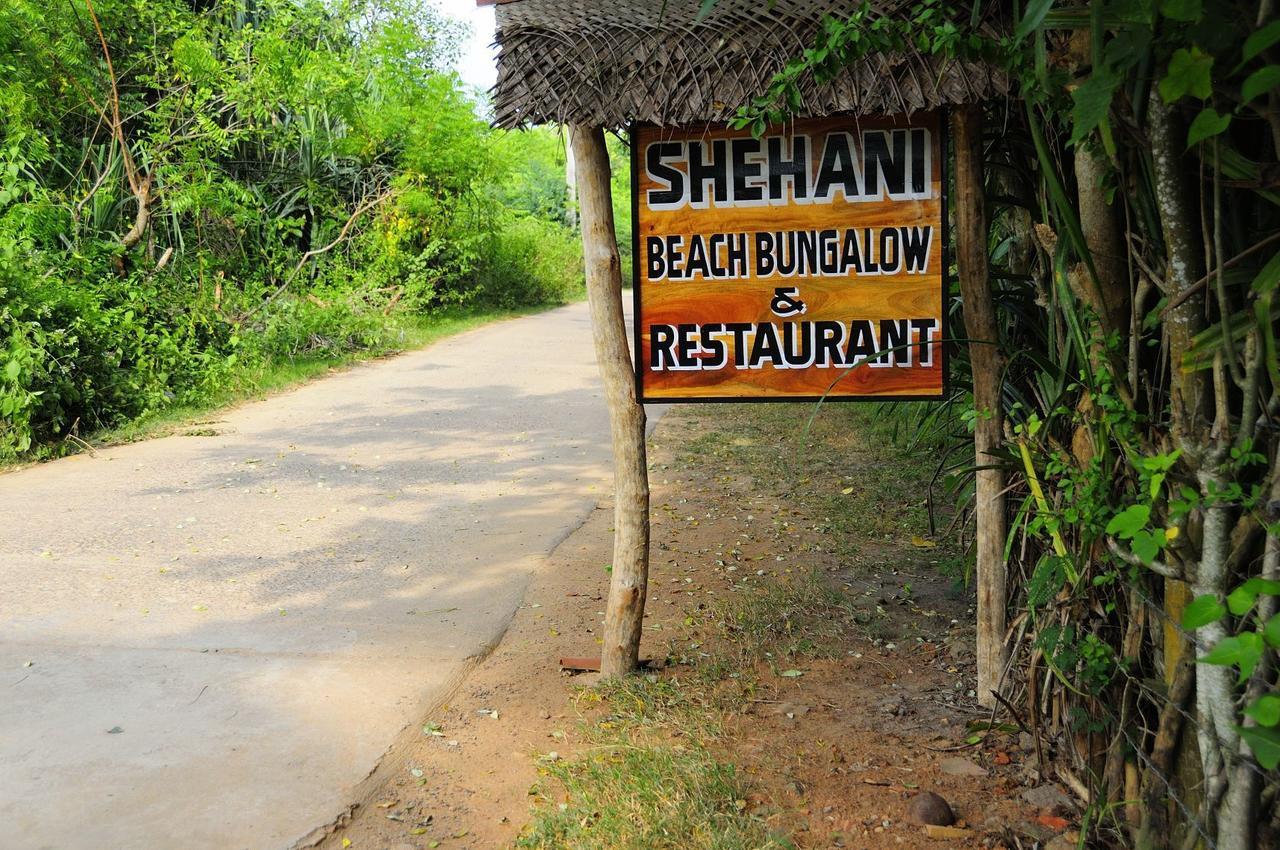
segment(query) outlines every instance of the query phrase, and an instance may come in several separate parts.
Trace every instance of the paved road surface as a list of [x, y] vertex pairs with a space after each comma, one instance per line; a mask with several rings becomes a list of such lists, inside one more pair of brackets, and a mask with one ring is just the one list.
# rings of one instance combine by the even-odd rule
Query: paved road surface
[[416, 720], [499, 634], [520, 601], [530, 568], [582, 519], [609, 486], [607, 419], [592, 358], [587, 306], [578, 304], [543, 315], [499, 323], [387, 361], [362, 366], [227, 414], [212, 426], [217, 436], [175, 436], [50, 463], [0, 477], [0, 848], [219, 850], [285, 848], [338, 813], [399, 731]]

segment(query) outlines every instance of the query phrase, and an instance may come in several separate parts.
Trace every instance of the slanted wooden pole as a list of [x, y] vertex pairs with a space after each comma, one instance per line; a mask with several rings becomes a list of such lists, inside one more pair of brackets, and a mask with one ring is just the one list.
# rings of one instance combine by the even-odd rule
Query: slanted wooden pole
[[979, 106], [964, 106], [953, 111], [952, 123], [955, 154], [955, 197], [957, 258], [965, 324], [973, 376], [974, 403], [977, 414], [975, 432], [976, 491], [977, 663], [977, 694], [980, 704], [992, 707], [996, 701], [991, 693], [997, 689], [1007, 658], [1005, 642], [1006, 622], [1006, 567], [1003, 556], [1006, 528], [1004, 489], [1005, 476], [994, 453], [1002, 442], [1003, 428], [1000, 390], [1003, 362], [998, 346], [998, 328], [990, 283], [982, 155], [982, 112]]
[[571, 127], [571, 148], [577, 174], [577, 186], [588, 295], [593, 328], [594, 345], [610, 415], [615, 477], [615, 526], [612, 570], [601, 657], [601, 672], [605, 677], [631, 673], [637, 666], [647, 585], [649, 546], [649, 492], [646, 455], [644, 409], [637, 402], [622, 307], [620, 265], [614, 226], [609, 160], [602, 128], [587, 126]]

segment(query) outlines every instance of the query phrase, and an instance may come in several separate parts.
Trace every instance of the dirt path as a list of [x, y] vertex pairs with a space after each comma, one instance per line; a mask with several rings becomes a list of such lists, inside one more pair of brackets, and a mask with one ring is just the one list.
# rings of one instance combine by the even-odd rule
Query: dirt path
[[0, 671], [0, 847], [71, 850], [283, 848], [342, 813], [387, 746], [408, 723], [415, 723], [497, 639], [522, 598], [531, 569], [592, 510], [610, 480], [606, 414], [597, 386], [585, 303], [493, 325], [390, 360], [363, 365], [274, 398], [237, 409], [191, 433], [112, 449], [0, 475]]
[[[747, 797], [727, 801], [797, 847], [1013, 847], [1054, 840], [1066, 848], [1074, 802], [1059, 787], [1045, 783], [1027, 737], [1014, 727], [983, 728], [989, 717], [973, 703], [972, 600], [954, 580], [960, 559], [927, 537], [924, 483], [931, 459], [895, 459], [849, 410], [822, 416], [808, 438], [802, 433], [807, 409], [755, 405], [735, 407], [677, 407], [667, 414], [652, 438], [654, 553], [643, 655], [668, 662], [651, 679], [724, 720], [710, 748], [747, 779]], [[621, 777], [621, 793], [584, 801], [549, 775], [552, 764], [607, 763], [613, 748], [599, 738], [628, 708], [580, 689], [594, 677], [562, 673], [557, 658], [596, 654], [611, 541], [611, 511], [604, 506], [563, 543], [537, 574], [503, 641], [444, 705], [407, 733], [370, 784], [351, 822], [328, 839], [324, 850], [508, 847], [528, 826], [532, 806], [575, 822], [544, 847], [739, 847], [679, 834], [662, 839], [590, 832], [605, 806], [634, 809], [644, 789]], [[906, 819], [910, 798], [929, 789], [948, 799], [968, 837], [938, 842]], [[689, 723], [659, 718], [635, 740], [681, 741]], [[809, 606], [815, 593], [832, 595], [831, 618]], [[652, 813], [654, 822], [670, 814], [674, 802]], [[801, 590], [815, 572], [820, 590]], [[753, 618], [776, 617], [765, 629]]]

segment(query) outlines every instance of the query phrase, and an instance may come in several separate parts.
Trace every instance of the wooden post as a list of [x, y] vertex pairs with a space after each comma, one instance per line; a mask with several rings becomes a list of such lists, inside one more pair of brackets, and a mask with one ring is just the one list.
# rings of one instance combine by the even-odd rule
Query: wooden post
[[631, 672], [637, 667], [647, 585], [649, 546], [649, 494], [645, 440], [646, 419], [643, 407], [636, 402], [634, 379], [622, 308], [620, 264], [613, 219], [609, 160], [602, 128], [578, 125], [571, 128], [571, 150], [577, 173], [577, 186], [588, 295], [593, 328], [594, 345], [610, 415], [615, 478], [615, 527], [612, 569], [601, 656], [601, 674], [613, 677]]
[[1006, 528], [1004, 489], [1006, 479], [994, 453], [1004, 439], [1000, 398], [1003, 360], [997, 344], [999, 337], [988, 267], [988, 236], [982, 161], [982, 108], [971, 104], [954, 110], [952, 121], [955, 156], [955, 196], [957, 256], [965, 325], [973, 377], [974, 406], [977, 413], [975, 429], [976, 491], [977, 657], [977, 697], [982, 706], [996, 705], [992, 694], [997, 688], [1008, 656], [1005, 645], [1006, 619], [1006, 568], [1003, 556]]

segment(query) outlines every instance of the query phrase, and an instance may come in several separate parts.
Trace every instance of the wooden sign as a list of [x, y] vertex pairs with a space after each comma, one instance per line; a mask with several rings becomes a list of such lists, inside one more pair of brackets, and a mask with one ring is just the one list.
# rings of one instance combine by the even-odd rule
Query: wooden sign
[[917, 113], [909, 118], [840, 117], [799, 121], [768, 130], [759, 138], [715, 124], [669, 128], [638, 124], [632, 131], [636, 394], [641, 401], [789, 401], [825, 399], [939, 399], [945, 392], [946, 279], [943, 121], [938, 113]]

